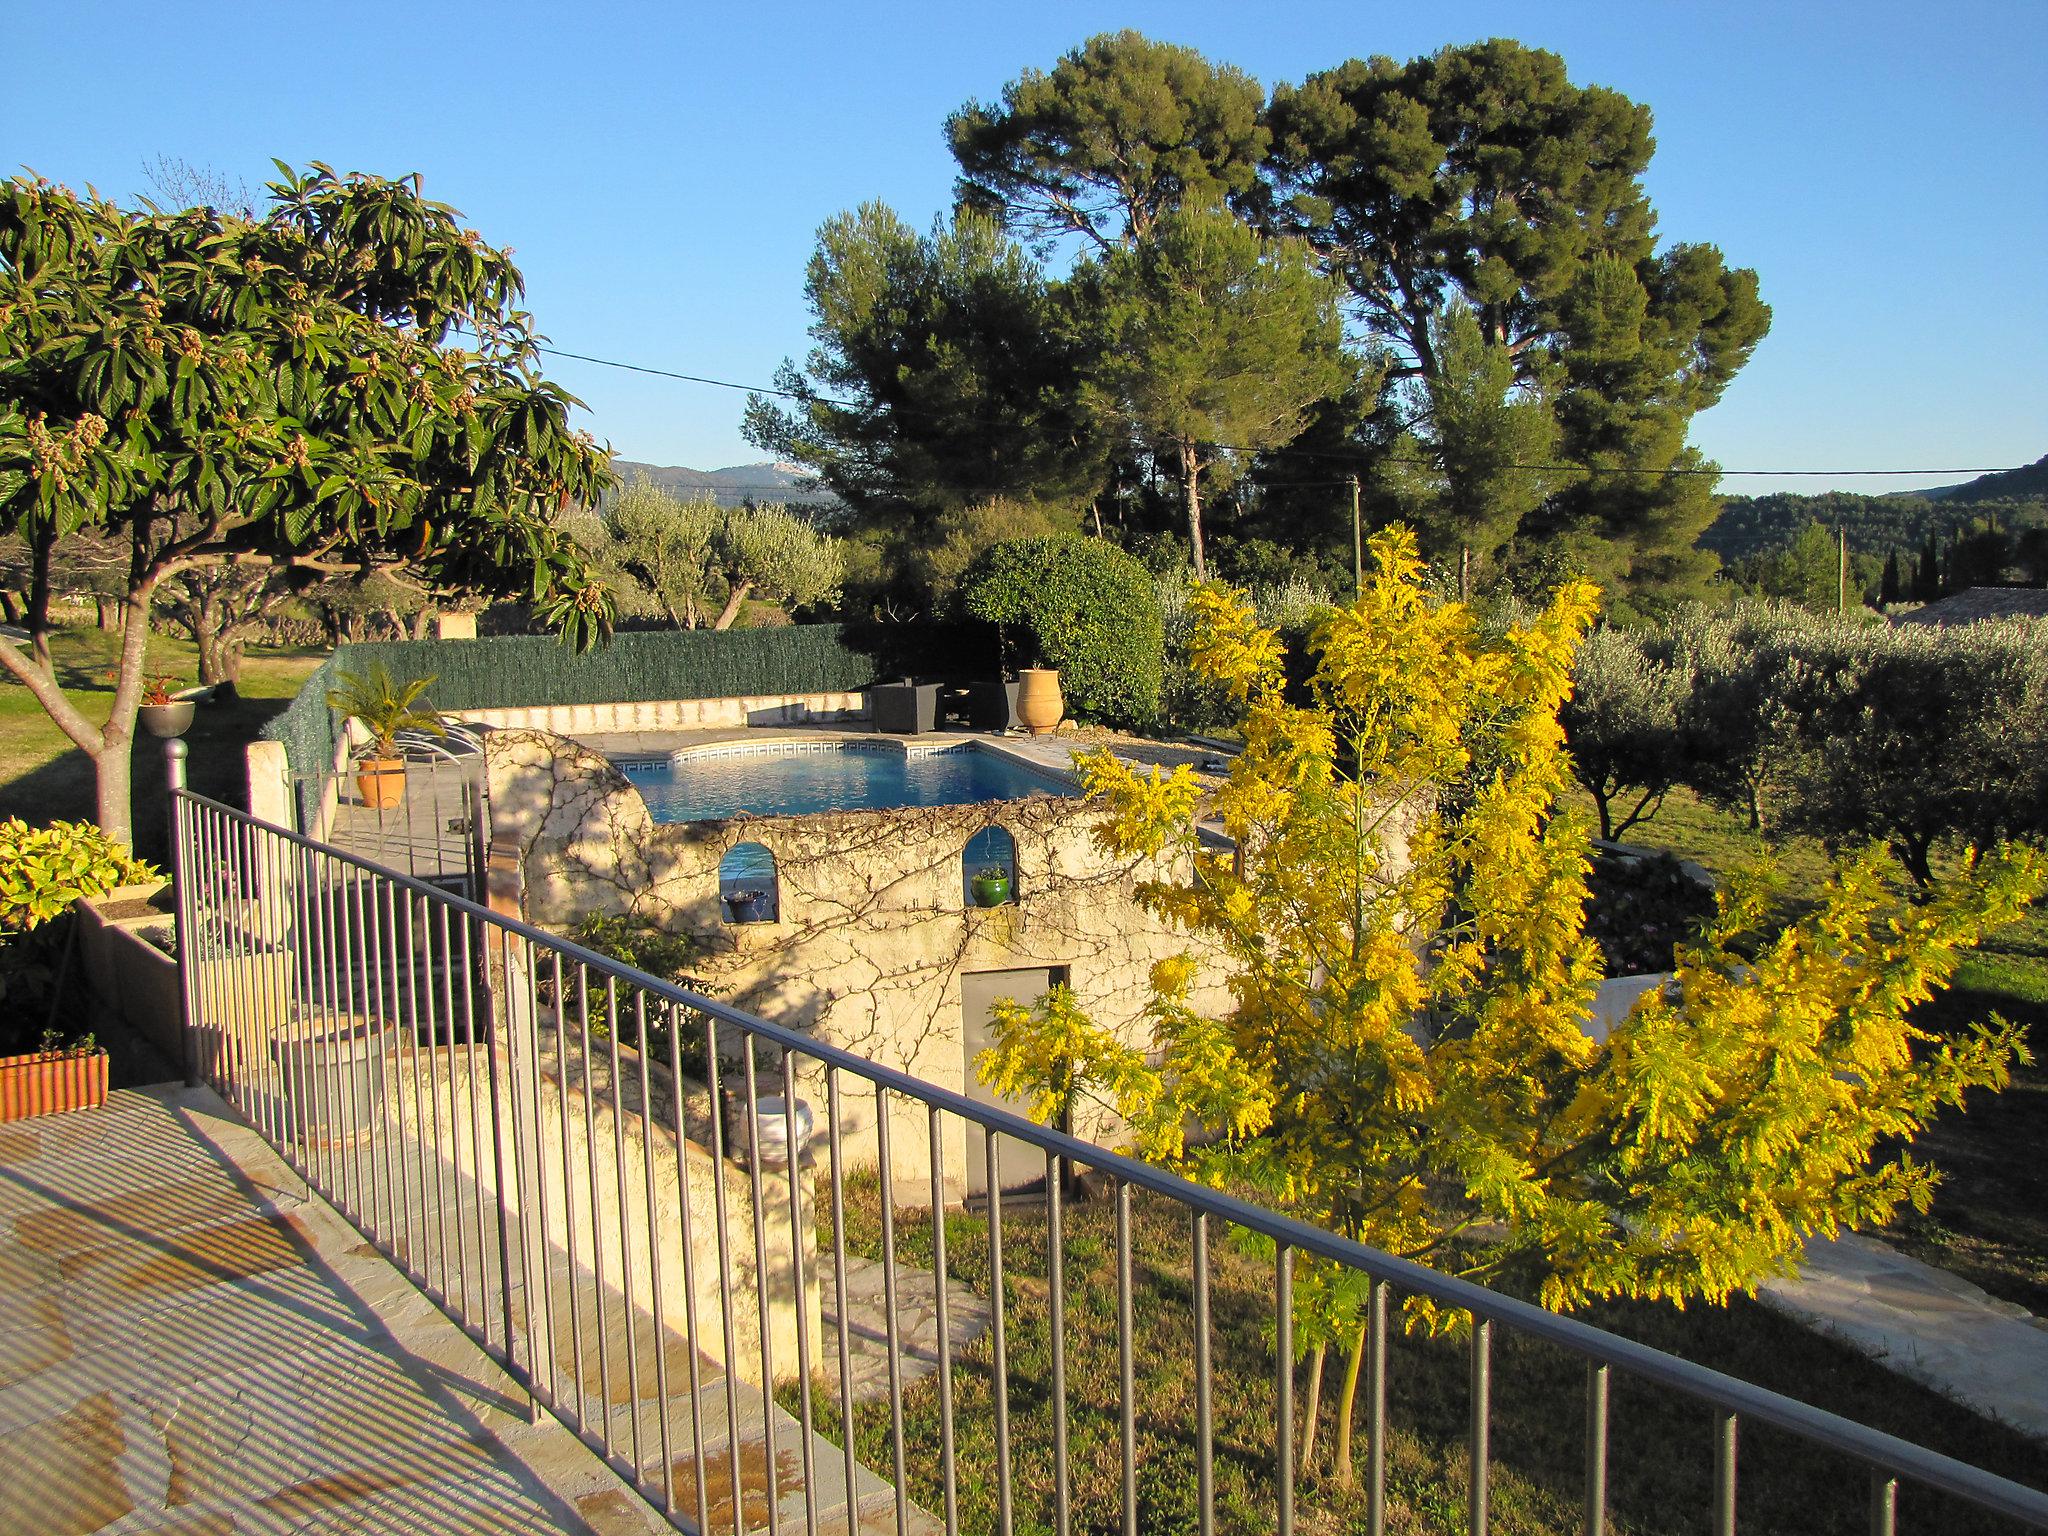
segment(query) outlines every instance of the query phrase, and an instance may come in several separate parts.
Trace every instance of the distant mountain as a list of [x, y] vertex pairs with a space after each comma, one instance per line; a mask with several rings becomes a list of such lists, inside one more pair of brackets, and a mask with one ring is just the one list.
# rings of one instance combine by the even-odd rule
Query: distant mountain
[[835, 500], [802, 466], [770, 461], [705, 471], [676, 466], [660, 466], [614, 458], [612, 467], [626, 483], [640, 478], [687, 497], [708, 496], [724, 505], [738, 505], [747, 501], [787, 501], [818, 505]]
[[1979, 518], [1990, 518], [2010, 532], [2048, 524], [2048, 456], [2030, 466], [1994, 473], [1954, 486], [1877, 495], [1837, 492], [1722, 497], [1722, 512], [1697, 542], [1728, 560], [1789, 544], [1809, 522], [1845, 530], [1850, 549], [1881, 556], [1891, 550], [1914, 551], [1929, 535], [1947, 539]]
[[2024, 500], [2048, 496], [2048, 454], [2032, 464], [1980, 476], [1969, 482], [1899, 494], [1930, 500], [1969, 503], [1998, 500]]

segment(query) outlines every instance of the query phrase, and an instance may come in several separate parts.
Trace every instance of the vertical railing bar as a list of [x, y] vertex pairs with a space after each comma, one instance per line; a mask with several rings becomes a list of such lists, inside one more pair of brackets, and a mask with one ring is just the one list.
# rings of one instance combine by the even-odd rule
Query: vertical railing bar
[[1587, 1436], [1583, 1526], [1584, 1536], [1605, 1536], [1608, 1438], [1609, 1368], [1604, 1362], [1589, 1360], [1587, 1364]]
[[272, 839], [289, 895], [289, 938], [293, 981], [273, 1039], [270, 1068], [272, 1083], [271, 1124], [275, 1133], [274, 1141], [289, 1166], [296, 1167], [297, 1148], [290, 1064], [297, 1040], [303, 1037], [313, 991], [311, 972], [313, 942], [311, 917], [306, 904], [308, 858], [303, 849], [280, 838]]
[[899, 1338], [892, 1164], [890, 1142], [888, 1090], [880, 1084], [876, 1085], [877, 1137], [885, 1322], [890, 1403], [891, 1444], [898, 1536], [908, 1536], [907, 1480], [900, 1344]]
[[927, 1105], [930, 1185], [932, 1202], [934, 1314], [939, 1362], [939, 1389], [943, 1495], [942, 1512], [947, 1536], [958, 1536], [958, 1507], [955, 1449], [954, 1403], [947, 1289], [948, 1269], [946, 1252], [943, 1129], [940, 1109]]
[[[626, 1165], [624, 1123], [627, 1111], [621, 1069], [617, 977], [607, 977], [608, 1062], [609, 1085], [612, 1104], [614, 1169], [620, 1229], [620, 1295], [624, 1335], [628, 1393], [631, 1406], [631, 1453], [635, 1481], [643, 1475], [644, 1453], [641, 1425], [637, 1335], [634, 1300], [633, 1246]], [[642, 1120], [645, 1125], [646, 1101], [642, 1099]], [[635, 993], [644, 1000], [644, 991]]]
[[188, 923], [185, 934], [180, 935], [181, 963], [191, 966], [193, 1007], [189, 1010], [192, 1033], [187, 1052], [196, 1064], [196, 1080], [211, 1087], [216, 1082], [208, 1031], [201, 1023], [210, 1024], [219, 1009], [215, 994], [219, 972], [197, 962], [204, 946], [201, 935], [218, 927], [217, 898], [211, 873], [214, 861], [212, 850], [213, 815], [205, 805], [194, 805], [191, 814], [190, 858], [182, 876], [191, 887], [191, 907], [198, 921]]
[[[453, 1295], [449, 1271], [449, 1215], [446, 1182], [449, 1161], [442, 1126], [439, 1078], [443, 1035], [452, 1043], [452, 1002], [447, 980], [449, 961], [444, 942], [436, 944], [434, 933], [439, 903], [421, 897], [420, 930], [426, 954], [426, 983], [429, 1026], [426, 1043], [421, 1049], [431, 1123], [427, 1165], [432, 1176], [434, 1211], [433, 1233], [440, 1272], [440, 1294], [445, 1301]], [[440, 971], [440, 996], [436, 998], [436, 965]], [[453, 1108], [451, 1095], [449, 1117], [452, 1137]], [[458, 1222], [456, 1236], [459, 1247], [460, 1231]]]
[[[668, 1003], [673, 1118], [678, 1162], [679, 1218], [682, 1252], [685, 1316], [689, 1348], [688, 1360], [693, 1473], [698, 1531], [710, 1536], [701, 1399], [702, 1394], [700, 1335], [693, 1231], [688, 1128], [686, 1124], [680, 1039], [683, 1023], [677, 1004]], [[673, 1485], [671, 1480], [669, 1514], [673, 1516]]]
[[193, 851], [190, 831], [194, 807], [185, 788], [188, 749], [182, 741], [173, 740], [165, 745], [166, 774], [171, 794], [171, 836], [174, 937], [181, 959], [178, 969], [181, 1036], [179, 1067], [188, 1086], [197, 1087], [202, 1077], [199, 1061], [196, 997], [197, 969], [183, 962], [192, 944]]
[[473, 1299], [468, 1260], [468, 1237], [463, 1216], [460, 1112], [456, 1100], [457, 1021], [455, 995], [457, 959], [449, 921], [449, 908], [437, 898], [431, 900], [436, 914], [442, 967], [444, 1025], [446, 1034], [445, 1060], [447, 1081], [448, 1137], [441, 1162], [447, 1164], [452, 1180], [454, 1246], [459, 1290], [447, 1294], [463, 1324], [469, 1324]]
[[1472, 1326], [1470, 1349], [1470, 1419], [1468, 1452], [1470, 1460], [1468, 1511], [1468, 1536], [1486, 1536], [1489, 1517], [1491, 1338], [1491, 1320], [1475, 1317]]
[[1896, 1536], [1897, 1480], [1882, 1469], [1874, 1467], [1870, 1471], [1871, 1501], [1869, 1528], [1872, 1536]]
[[999, 1536], [1012, 1536], [1013, 1528], [1005, 1285], [1002, 1245], [1002, 1181], [1000, 1175], [998, 1134], [992, 1126], [984, 1128], [988, 1202], [991, 1328], [998, 1530]]
[[399, 1223], [399, 1198], [393, 1173], [394, 1161], [393, 1147], [400, 1122], [393, 1112], [390, 1084], [391, 1049], [395, 1034], [398, 1009], [398, 935], [387, 914], [396, 883], [379, 880], [371, 890], [370, 915], [379, 960], [376, 969], [377, 1026], [373, 1032], [376, 1062], [379, 1146], [372, 1151], [373, 1174], [381, 1152], [387, 1247], [396, 1252]]
[[[557, 1075], [567, 1279], [576, 1421], [579, 1431], [588, 1427], [577, 1231], [570, 1106], [568, 1029], [569, 997], [565, 984], [560, 952], [551, 956], [557, 1044]], [[584, 974], [578, 965], [578, 1007], [587, 1020], [587, 999]]]
[[[529, 1273], [527, 1314], [529, 1326], [528, 1351], [533, 1390], [551, 1407], [558, 1399], [547, 1174], [540, 1011], [540, 952], [530, 947], [524, 952], [527, 1004], [525, 1037], [531, 1105], [528, 1123], [532, 1128], [534, 1227], [533, 1249], [525, 1267]], [[541, 1326], [534, 1328], [536, 1288]], [[537, 1342], [544, 1337], [548, 1346], [543, 1360]]]
[[323, 994], [325, 1013], [321, 1038], [331, 1046], [328, 1050], [312, 1049], [307, 1052], [307, 1073], [316, 1081], [315, 1093], [309, 1101], [309, 1131], [315, 1129], [310, 1112], [314, 1103], [323, 1103], [326, 1111], [317, 1125], [325, 1194], [339, 1206], [346, 1206], [339, 1184], [339, 1150], [333, 1133], [334, 1101], [338, 1079], [334, 1071], [331, 1044], [340, 1031], [344, 1013], [337, 1014], [337, 999], [343, 995], [346, 945], [345, 928], [345, 903], [336, 874], [335, 860], [323, 854], [324, 919], [326, 926], [327, 979]]
[[391, 1182], [398, 1209], [394, 1219], [396, 1231], [403, 1234], [401, 1265], [409, 1272], [418, 1272], [412, 1199], [405, 1147], [404, 1054], [402, 1047], [405, 1031], [413, 1021], [412, 998], [408, 990], [412, 949], [410, 926], [400, 929], [398, 900], [404, 889], [394, 881], [386, 885], [385, 923], [392, 940], [392, 1004], [387, 1022], [389, 1029], [385, 1058], [389, 1098], [387, 1148]]
[[[253, 1119], [273, 1148], [280, 1145], [275, 1118], [276, 1097], [272, 1084], [275, 1068], [275, 1046], [290, 1014], [291, 988], [280, 976], [271, 998], [274, 1010], [267, 1028], [261, 1058], [251, 1072], [262, 1084], [259, 1092], [252, 1081], [250, 1105]], [[289, 951], [282, 925], [281, 901], [285, 887], [278, 870], [279, 843], [267, 825], [253, 831], [255, 855], [262, 868], [266, 926], [273, 930], [270, 938], [272, 965], [266, 965], [266, 973], [281, 972]]]
[[[584, 1116], [583, 1157], [590, 1203], [594, 1319], [599, 1373], [599, 1403], [603, 1421], [601, 1437], [608, 1458], [613, 1452], [607, 1308], [604, 1295], [605, 1247], [596, 1162], [595, 1091], [591, 1076], [589, 988], [586, 962], [578, 962], [581, 1027], [579, 1031], [580, 1071]], [[608, 993], [616, 984], [608, 974], [606, 978]]]
[[[520, 1284], [525, 1330], [524, 1360], [530, 1422], [539, 1423], [542, 1406], [540, 1373], [534, 1312], [537, 1287], [535, 1221], [537, 1198], [526, 1182], [528, 1157], [539, 1158], [539, 1147], [529, 1145], [525, 1129], [538, 1123], [527, 1118], [522, 1100], [519, 1058], [524, 1053], [530, 1065], [534, 1056], [519, 1020], [532, 1021], [536, 1002], [532, 981], [532, 951], [527, 941], [501, 929], [499, 939], [501, 1008], [491, 1016], [487, 1052], [493, 1095], [494, 1159], [500, 1184], [499, 1217], [501, 1248], [507, 1222], [504, 1188], [504, 1145], [509, 1141], [512, 1158], [512, 1187], [516, 1189], [520, 1222]], [[504, 1320], [509, 1357], [514, 1336], [509, 1300], [509, 1255], [505, 1261], [508, 1299]], [[524, 1006], [515, 1001], [515, 952], [521, 957], [516, 972], [523, 982]], [[502, 1097], [497, 1056], [499, 1044], [504, 1048]]]
[[1118, 1180], [1115, 1193], [1115, 1229], [1117, 1256], [1119, 1343], [1119, 1396], [1122, 1466], [1122, 1496], [1124, 1536], [1137, 1536], [1138, 1522], [1137, 1504], [1134, 1342], [1135, 1328], [1132, 1264], [1131, 1201], [1129, 1182]]
[[368, 1225], [361, 1201], [361, 1142], [354, 1123], [351, 1071], [355, 1034], [368, 1003], [366, 986], [359, 1008], [358, 993], [363, 973], [361, 906], [361, 870], [353, 864], [345, 864], [339, 898], [339, 922], [345, 1005], [328, 1054], [331, 1097], [328, 1104], [338, 1137], [337, 1202], [351, 1219]]
[[[770, 1533], [779, 1531], [779, 1488], [773, 1393], [775, 1380], [773, 1358], [757, 1074], [753, 1037], [742, 1031], [744, 1080], [748, 1129], [749, 1173], [753, 1225], [759, 1349], [761, 1358], [765, 1456], [764, 1479]], [[794, 1143], [794, 1127], [789, 1105], [785, 1105], [786, 1149]]]
[[[656, 1124], [651, 1089], [646, 997], [645, 989], [635, 989], [635, 1014], [640, 1093], [643, 1188], [647, 1225], [656, 1398], [659, 1418], [664, 1513], [675, 1513], [673, 1444], [669, 1420], [669, 1376], [667, 1366], [667, 1325], [654, 1154]], [[679, 1075], [671, 1077], [671, 1101], [679, 1101], [682, 1089]], [[679, 1193], [686, 1206], [688, 1191], [686, 1185], [679, 1185]], [[678, 1141], [679, 1169], [681, 1147]]]
[[1385, 1530], [1387, 1413], [1386, 1406], [1388, 1284], [1375, 1276], [1368, 1283], [1367, 1391], [1368, 1434], [1367, 1461], [1368, 1495], [1368, 1536], [1382, 1536]]
[[312, 1064], [312, 1045], [325, 1029], [331, 1001], [332, 936], [327, 917], [325, 852], [307, 852], [305, 856], [304, 907], [310, 938], [307, 948], [308, 986], [298, 1032], [289, 1056], [288, 1082], [299, 1172], [314, 1189], [324, 1187], [319, 1168], [325, 1150], [314, 1143], [313, 1109], [318, 1091]]
[[834, 1282], [838, 1340], [840, 1435], [848, 1500], [846, 1519], [848, 1536], [857, 1536], [859, 1517], [856, 1489], [855, 1424], [853, 1408], [850, 1328], [847, 1312], [845, 1213], [840, 1095], [837, 1066], [828, 1064], [825, 1069], [828, 1120], [828, 1151], [832, 1208]]
[[1214, 1536], [1214, 1486], [1212, 1374], [1208, 1213], [1196, 1209], [1191, 1222], [1191, 1287], [1193, 1292], [1196, 1412], [1196, 1443], [1199, 1536]]
[[1293, 1249], [1283, 1244], [1276, 1247], [1275, 1334], [1276, 1366], [1276, 1439], [1274, 1471], [1277, 1497], [1276, 1528], [1280, 1536], [1292, 1536], [1295, 1515], [1294, 1454]]
[[737, 1374], [737, 1343], [734, 1322], [722, 1090], [716, 1020], [707, 1014], [705, 1018], [709, 1104], [712, 1121], [712, 1150], [716, 1183], [714, 1206], [716, 1246], [719, 1258], [723, 1364], [727, 1403], [729, 1472], [735, 1536], [746, 1536], [741, 1458]]
[[1731, 1411], [1717, 1410], [1715, 1414], [1716, 1427], [1714, 1457], [1714, 1477], [1715, 1485], [1713, 1531], [1715, 1536], [1735, 1536], [1736, 1526], [1737, 1446], [1737, 1415]]
[[[479, 922], [473, 914], [464, 913], [459, 923], [461, 946], [462, 1010], [465, 1040], [463, 1049], [464, 1079], [467, 1099], [471, 1157], [471, 1188], [477, 1262], [477, 1295], [474, 1304], [486, 1348], [490, 1339], [490, 1311], [483, 1293], [489, 1288], [485, 1273], [487, 1245], [484, 1199], [483, 1145], [480, 1124], [480, 1098], [477, 1082], [477, 1041], [476, 992], [481, 973], [475, 959], [472, 936]], [[468, 1317], [473, 1304], [465, 1287], [464, 1314]], [[451, 1089], [453, 1078], [453, 1052], [451, 1048]], [[504, 1340], [509, 1357], [510, 1339]]]
[[231, 826], [209, 809], [206, 814], [208, 854], [207, 860], [212, 939], [207, 948], [215, 957], [215, 1009], [220, 1019], [213, 1033], [212, 1070], [208, 1075], [216, 1091], [232, 1104], [235, 1099], [234, 1081], [237, 1073], [234, 1044], [247, 1019], [243, 983], [246, 970], [231, 920], [232, 867], [228, 847]]
[[[531, 1409], [534, 1389], [532, 1367], [519, 1365], [513, 1325], [512, 1270], [507, 1213], [507, 1173], [505, 1155], [508, 1132], [505, 1122], [506, 1085], [500, 1083], [500, 1045], [509, 1046], [509, 1030], [501, 1037], [499, 1011], [489, 1011], [486, 1018], [485, 1071], [490, 1100], [492, 1181], [496, 1191], [495, 1216], [499, 1270], [500, 1323], [506, 1367], [517, 1381], [523, 1376]], [[510, 947], [515, 941], [510, 933], [500, 933], [500, 955], [505, 975], [499, 991], [503, 1018], [509, 1023], [512, 1007], [510, 980]], [[484, 956], [476, 972], [485, 979], [488, 991], [490, 937], [477, 918], [471, 921], [479, 927], [478, 939]], [[511, 1136], [515, 1152], [514, 1179], [518, 1179], [516, 1130]], [[520, 1203], [524, 1206], [524, 1182], [519, 1183]]]
[[[433, 982], [427, 919], [413, 890], [404, 889], [408, 952], [406, 981], [408, 1018], [406, 1037], [412, 1087], [413, 1149], [418, 1191], [417, 1260], [413, 1267], [419, 1282], [432, 1289], [432, 1265], [436, 1252], [434, 1214], [430, 1211], [429, 1156], [438, 1158], [438, 1152], [430, 1143], [430, 1125], [438, 1110], [428, 1102], [432, 1071], [422, 1041], [423, 1025], [429, 1040], [432, 1034]], [[424, 1012], [421, 1005], [421, 967], [426, 967]]]
[[1057, 1152], [1046, 1151], [1048, 1292], [1050, 1340], [1052, 1345], [1051, 1378], [1054, 1449], [1055, 1525], [1059, 1536], [1069, 1536], [1071, 1529], [1071, 1500], [1066, 1387], [1063, 1204], [1064, 1165]]
[[[805, 1496], [805, 1536], [818, 1536], [817, 1487], [813, 1442], [812, 1365], [804, 1258], [803, 1189], [798, 1117], [793, 1053], [785, 1047], [782, 1057], [783, 1091], [786, 1117], [791, 1229], [792, 1283], [797, 1339], [801, 1465]], [[855, 1492], [849, 1483], [845, 1494], [851, 1503]]]
[[330, 1131], [337, 1136], [336, 1202], [347, 1216], [362, 1221], [360, 1194], [360, 1144], [353, 1132], [352, 1094], [348, 1082], [355, 1031], [358, 1024], [357, 988], [361, 965], [360, 900], [360, 868], [345, 863], [338, 902], [345, 1005], [328, 1053]]

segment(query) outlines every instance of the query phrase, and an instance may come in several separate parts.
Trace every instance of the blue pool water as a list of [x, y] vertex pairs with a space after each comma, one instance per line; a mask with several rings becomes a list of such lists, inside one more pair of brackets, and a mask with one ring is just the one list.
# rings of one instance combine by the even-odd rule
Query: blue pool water
[[621, 762], [621, 768], [640, 791], [655, 821], [675, 822], [726, 818], [741, 812], [764, 815], [801, 815], [836, 810], [967, 804], [1016, 799], [1041, 793], [1074, 794], [1072, 787], [1051, 776], [1033, 772], [995, 754], [969, 748], [909, 755], [897, 751], [833, 746], [829, 749], [700, 756], [682, 761]]

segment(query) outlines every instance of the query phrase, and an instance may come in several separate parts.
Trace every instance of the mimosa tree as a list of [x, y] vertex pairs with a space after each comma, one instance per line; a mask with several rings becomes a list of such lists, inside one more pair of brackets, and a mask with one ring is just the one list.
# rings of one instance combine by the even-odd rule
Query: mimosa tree
[[[1723, 896], [1712, 928], [1679, 954], [1675, 978], [1597, 1044], [1583, 1027], [1602, 977], [1598, 950], [1584, 932], [1590, 828], [1563, 800], [1571, 775], [1557, 714], [1570, 692], [1573, 649], [1596, 611], [1594, 588], [1571, 584], [1536, 618], [1490, 629], [1469, 606], [1430, 595], [1412, 535], [1396, 528], [1375, 537], [1365, 591], [1317, 629], [1310, 699], [1284, 696], [1281, 643], [1234, 593], [1202, 589], [1195, 663], [1239, 703], [1245, 748], [1207, 809], [1235, 839], [1236, 855], [1204, 849], [1194, 829], [1202, 788], [1188, 771], [1143, 775], [1104, 752], [1085, 761], [1088, 794], [1109, 813], [1098, 836], [1119, 855], [1178, 853], [1192, 879], [1148, 885], [1142, 899], [1222, 958], [1235, 1006], [1218, 1018], [1191, 1007], [1192, 957], [1154, 968], [1151, 1052], [1086, 1019], [1066, 994], [1003, 1010], [980, 1076], [1051, 1120], [1091, 1093], [1130, 1122], [1141, 1154], [1376, 1247], [1467, 1278], [1526, 1290], [1556, 1310], [1611, 1296], [1719, 1301], [1795, 1266], [1805, 1237], [1879, 1223], [1904, 1201], [1924, 1209], [1936, 1176], [1897, 1148], [1971, 1086], [2002, 1086], [2023, 1045], [2019, 1029], [1996, 1019], [1958, 1041], [1936, 1041], [1907, 1021], [1911, 1008], [1947, 981], [1961, 951], [2020, 913], [2045, 881], [2038, 854], [2001, 845], [1920, 896], [1904, 892], [1880, 849], [1838, 867], [1813, 914], [1773, 930], [1763, 888], [1742, 883]], [[1363, 1353], [1363, 1277], [1309, 1265], [1298, 1284], [1298, 1336], [1320, 1362], [1325, 1343], [1346, 1347], [1335, 1474], [1348, 1479], [1350, 1407]], [[1433, 1329], [1459, 1323], [1415, 1298], [1409, 1324]]]

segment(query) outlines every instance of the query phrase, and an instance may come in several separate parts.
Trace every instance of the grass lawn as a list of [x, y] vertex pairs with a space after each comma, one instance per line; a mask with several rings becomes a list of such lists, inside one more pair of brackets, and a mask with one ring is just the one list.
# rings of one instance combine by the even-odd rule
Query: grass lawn
[[[2037, 1060], [2019, 1068], [2003, 1093], [1973, 1092], [1964, 1112], [1944, 1111], [1914, 1143], [1916, 1154], [1945, 1175], [1928, 1214], [1907, 1211], [1879, 1236], [1926, 1262], [1951, 1270], [1994, 1294], [2048, 1319], [2048, 1199], [2042, 1195], [2048, 1168], [2048, 1010], [2048, 910], [2037, 910], [1966, 958], [1951, 989], [1925, 1007], [1920, 1021], [1938, 1032], [1959, 1032], [1994, 1012], [2027, 1024]], [[1676, 790], [1655, 818], [1631, 830], [1626, 840], [1695, 860], [1719, 874], [1731, 871], [1756, 858], [1764, 847], [1736, 817], [1682, 790]], [[1788, 838], [1772, 846], [1791, 904], [1811, 900], [1827, 874], [1827, 852], [1811, 839]]]
[[[1909, 1438], [2020, 1481], [2048, 1483], [2048, 1456], [2038, 1444], [1987, 1422], [1752, 1303], [1727, 1309], [1618, 1304], [1590, 1309], [1589, 1322]], [[1189, 1230], [1183, 1213], [1168, 1202], [1138, 1195], [1132, 1203], [1139, 1529], [1153, 1534], [1196, 1530]], [[1583, 1362], [1553, 1348], [1495, 1334], [1491, 1529], [1505, 1534], [1578, 1531], [1583, 1471]], [[1099, 1200], [1067, 1206], [1065, 1246], [1070, 1454], [1076, 1531], [1120, 1530], [1119, 1358], [1113, 1205]], [[1211, 1236], [1218, 1529], [1272, 1529], [1272, 1266]], [[1388, 1530], [1402, 1534], [1464, 1531], [1468, 1357], [1463, 1342], [1394, 1337], [1389, 1350]], [[1711, 1506], [1710, 1413], [1618, 1376], [1611, 1385], [1610, 1529], [1647, 1536], [1705, 1531]], [[1015, 1530], [1053, 1530], [1050, 1346], [1044, 1208], [1012, 1201], [1003, 1213]], [[1748, 1535], [1866, 1531], [1866, 1478], [1861, 1468], [1763, 1427], [1747, 1426], [1740, 1439], [1740, 1528]], [[955, 1359], [956, 1483], [964, 1531], [996, 1529], [991, 1340], [986, 1336]], [[1301, 1530], [1333, 1533], [1365, 1530], [1364, 1495], [1326, 1480], [1337, 1366], [1327, 1368], [1318, 1466], [1297, 1485]], [[905, 1392], [906, 1442], [912, 1497], [935, 1513], [943, 1499], [938, 1383], [934, 1377]], [[1900, 1530], [1962, 1533], [2011, 1529], [1923, 1490], [1902, 1490]], [[986, 1296], [990, 1273], [985, 1219], [956, 1212], [947, 1217], [949, 1272]], [[878, 1189], [872, 1176], [849, 1182], [848, 1247], [880, 1257]], [[855, 1407], [855, 1439], [865, 1465], [886, 1471], [891, 1463], [887, 1399]], [[816, 1426], [837, 1442], [836, 1336], [828, 1329], [813, 1403]], [[897, 1253], [905, 1263], [931, 1266], [930, 1213], [898, 1210]], [[1363, 1471], [1363, 1402], [1354, 1453]], [[786, 1386], [779, 1397], [793, 1413], [797, 1394]]]
[[[72, 745], [25, 687], [0, 673], [0, 818], [18, 816], [32, 823], [95, 818], [94, 770], [89, 759]], [[243, 748], [288, 701], [325, 652], [252, 648], [244, 662], [237, 702], [201, 706], [187, 736], [191, 781], [198, 790], [239, 807], [247, 795]], [[60, 628], [53, 637], [52, 652], [63, 685], [91, 718], [102, 720], [111, 702], [111, 685], [104, 673], [115, 662], [118, 636], [87, 625]], [[160, 863], [169, 857], [162, 743], [144, 733], [135, 745], [133, 802], [137, 852]], [[198, 676], [194, 648], [180, 636], [153, 634], [149, 651], [150, 671], [174, 674], [189, 683]]]

